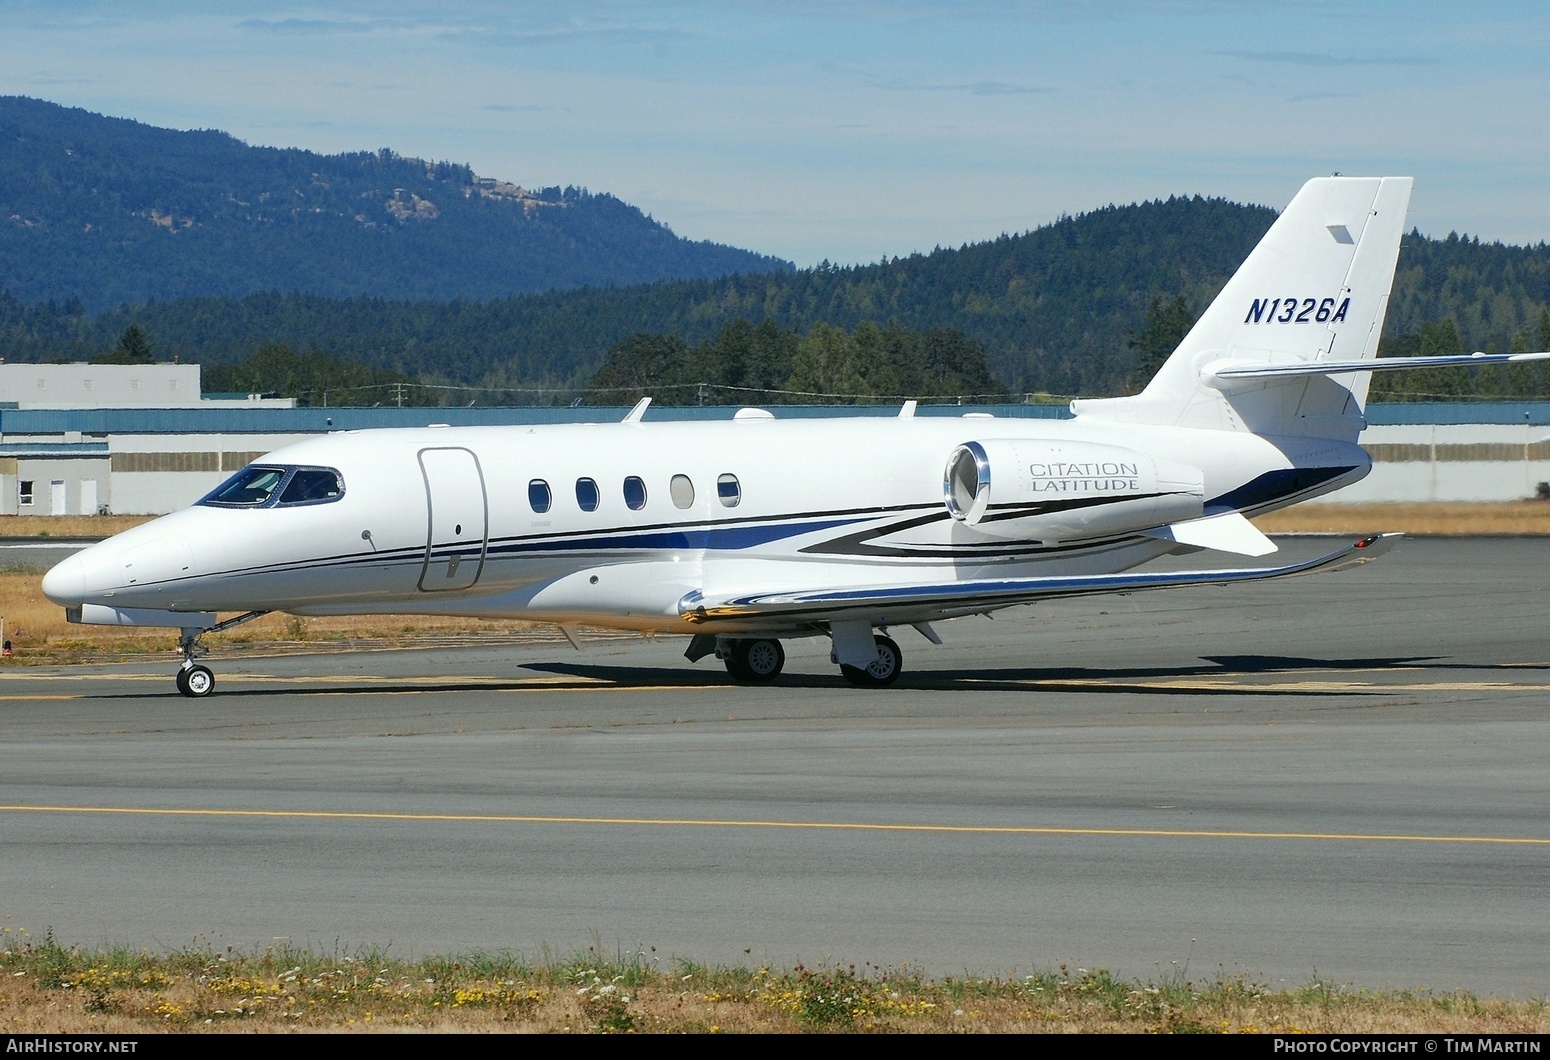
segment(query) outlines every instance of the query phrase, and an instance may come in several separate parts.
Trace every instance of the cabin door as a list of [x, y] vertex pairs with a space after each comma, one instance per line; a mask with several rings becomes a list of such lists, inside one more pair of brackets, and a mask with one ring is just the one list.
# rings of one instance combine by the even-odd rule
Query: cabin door
[[469, 450], [461, 448], [422, 449], [419, 456], [425, 483], [428, 513], [428, 531], [426, 555], [419, 586], [423, 592], [467, 589], [473, 585], [481, 574], [486, 552], [488, 508], [484, 479], [477, 457]]

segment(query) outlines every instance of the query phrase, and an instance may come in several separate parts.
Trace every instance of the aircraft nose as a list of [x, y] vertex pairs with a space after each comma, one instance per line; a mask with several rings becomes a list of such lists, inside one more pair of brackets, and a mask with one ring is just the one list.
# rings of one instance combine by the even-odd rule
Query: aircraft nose
[[42, 592], [53, 602], [64, 607], [73, 607], [82, 605], [85, 592], [87, 561], [82, 552], [68, 557], [47, 572], [42, 581]]

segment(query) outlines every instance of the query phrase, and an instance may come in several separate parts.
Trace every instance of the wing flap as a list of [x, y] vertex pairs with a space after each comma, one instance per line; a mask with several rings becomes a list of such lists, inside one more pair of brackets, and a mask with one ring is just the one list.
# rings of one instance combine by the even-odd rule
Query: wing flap
[[1180, 586], [1224, 584], [1280, 578], [1348, 568], [1368, 562], [1387, 552], [1401, 535], [1385, 534], [1363, 538], [1335, 552], [1306, 561], [1273, 567], [1061, 576], [820, 589], [806, 591], [743, 595], [717, 601], [708, 600], [699, 592], [688, 593], [678, 604], [679, 615], [689, 622], [702, 623], [731, 620], [829, 621], [870, 615], [875, 624], [884, 624], [880, 615], [895, 623], [921, 621], [933, 616], [967, 615], [1047, 599], [1111, 593], [1124, 593]]

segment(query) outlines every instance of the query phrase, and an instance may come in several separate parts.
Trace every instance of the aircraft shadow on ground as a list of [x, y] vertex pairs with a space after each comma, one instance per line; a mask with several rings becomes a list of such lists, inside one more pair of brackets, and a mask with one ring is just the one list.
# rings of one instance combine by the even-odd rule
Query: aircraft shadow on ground
[[[1386, 671], [1400, 669], [1478, 669], [1482, 667], [1440, 662], [1436, 657], [1385, 657], [1346, 659], [1324, 659], [1259, 655], [1202, 657], [1200, 664], [1171, 667], [1094, 668], [1052, 667], [987, 668], [970, 671], [917, 669], [904, 673], [893, 688], [947, 691], [1035, 691], [1129, 693], [1156, 695], [1219, 695], [1330, 696], [1329, 690], [1284, 688], [1246, 689], [1240, 686], [1216, 689], [1204, 684], [1170, 688], [1147, 684], [1125, 685], [1125, 681], [1187, 680], [1191, 678], [1260, 677], [1281, 673]], [[560, 662], [527, 664], [529, 669], [628, 686], [645, 683], [660, 687], [732, 686], [729, 678], [720, 673]], [[776, 680], [774, 688], [824, 688], [847, 687], [840, 675], [786, 673]], [[1389, 690], [1376, 686], [1370, 690], [1341, 691], [1345, 695], [1393, 694]]]
[[[893, 689], [965, 692], [1039, 692], [1201, 696], [1244, 696], [1305, 697], [1393, 695], [1402, 689], [1377, 684], [1367, 688], [1324, 688], [1212, 686], [1211, 680], [1325, 674], [1383, 673], [1403, 670], [1517, 673], [1550, 670], [1548, 664], [1480, 664], [1445, 660], [1434, 656], [1389, 656], [1350, 658], [1318, 658], [1253, 654], [1205, 656], [1188, 665], [1158, 667], [1015, 667], [939, 670], [919, 668], [904, 673]], [[839, 674], [787, 672], [769, 686], [738, 686], [719, 668], [652, 667], [572, 662], [526, 663], [523, 670], [552, 676], [548, 681], [525, 678], [460, 679], [347, 683], [291, 683], [218, 690], [220, 699], [272, 696], [282, 694], [314, 696], [426, 693], [540, 693], [546, 691], [630, 689], [833, 689], [849, 687]], [[1190, 682], [1172, 687], [1155, 683], [1161, 681]], [[102, 698], [142, 698], [136, 693]]]

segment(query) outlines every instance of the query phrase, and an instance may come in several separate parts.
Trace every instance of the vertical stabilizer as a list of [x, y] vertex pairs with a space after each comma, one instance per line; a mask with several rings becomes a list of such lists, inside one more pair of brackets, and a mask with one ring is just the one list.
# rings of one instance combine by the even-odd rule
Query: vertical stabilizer
[[1325, 360], [1352, 361], [1375, 357], [1392, 284], [1412, 183], [1409, 177], [1353, 178], [1336, 176], [1308, 181], [1141, 394], [1132, 397], [1073, 401], [1073, 411], [1082, 418], [1354, 441], [1360, 431], [1370, 373], [1360, 372], [1226, 383], [1205, 370], [1214, 365], [1298, 363]]

